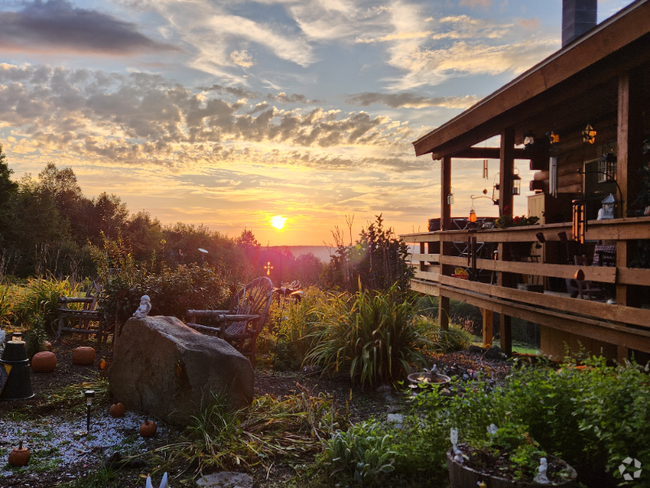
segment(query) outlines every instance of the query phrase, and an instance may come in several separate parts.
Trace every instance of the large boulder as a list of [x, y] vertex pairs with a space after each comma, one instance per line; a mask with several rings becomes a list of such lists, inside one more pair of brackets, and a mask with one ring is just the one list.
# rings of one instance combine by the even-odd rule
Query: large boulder
[[224, 340], [202, 334], [188, 327], [175, 317], [154, 316], [140, 319], [131, 317], [126, 323], [116, 345], [113, 360], [108, 373], [111, 392], [118, 402], [123, 403], [128, 410], [140, 411], [178, 425], [190, 424], [193, 416], [199, 413], [201, 403], [211, 400], [213, 394], [226, 395], [232, 408], [238, 408], [248, 405], [253, 400], [254, 373], [250, 361]]

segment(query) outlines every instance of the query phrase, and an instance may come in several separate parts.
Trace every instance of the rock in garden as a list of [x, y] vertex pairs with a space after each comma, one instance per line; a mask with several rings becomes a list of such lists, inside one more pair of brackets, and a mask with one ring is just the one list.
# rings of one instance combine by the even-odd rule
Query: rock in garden
[[91, 365], [94, 363], [96, 355], [95, 349], [88, 347], [81, 346], [73, 349], [73, 365]]
[[481, 355], [486, 352], [486, 349], [483, 348], [479, 346], [474, 345], [470, 345], [468, 348], [468, 352], [472, 354], [481, 354]]
[[253, 398], [254, 373], [250, 362], [235, 349], [222, 339], [202, 334], [186, 326], [176, 317], [154, 316], [141, 319], [132, 318], [127, 321], [116, 345], [108, 376], [112, 395], [129, 410], [139, 411], [178, 425], [189, 425], [192, 421], [192, 416], [199, 415], [201, 402], [207, 402], [213, 395], [225, 395], [231, 408], [240, 408], [249, 404]]
[[506, 355], [502, 352], [501, 348], [497, 346], [492, 346], [492, 347], [488, 349], [485, 353], [483, 357], [486, 359], [492, 360], [501, 359], [505, 359]]
[[253, 478], [246, 474], [234, 472], [223, 472], [206, 475], [197, 481], [197, 486], [208, 488], [253, 488]]

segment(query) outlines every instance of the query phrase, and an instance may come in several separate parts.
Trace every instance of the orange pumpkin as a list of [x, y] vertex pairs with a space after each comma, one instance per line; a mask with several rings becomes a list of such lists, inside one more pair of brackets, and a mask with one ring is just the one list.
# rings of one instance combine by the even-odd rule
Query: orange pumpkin
[[23, 444], [21, 440], [18, 448], [14, 448], [10, 454], [8, 460], [9, 464], [16, 466], [24, 466], [28, 463], [30, 456], [30, 451], [26, 448], [21, 447]]
[[74, 349], [73, 352], [73, 364], [78, 365], [92, 365], [95, 360], [96, 354], [95, 350], [91, 347], [86, 347], [82, 346]]
[[155, 434], [157, 429], [157, 425], [154, 421], [146, 420], [145, 420], [141, 426], [140, 429], [140, 433], [142, 437], [147, 437], [145, 438], [151, 437]]
[[109, 364], [109, 362], [105, 359], [104, 358], [100, 360], [98, 365], [100, 370], [104, 370], [108, 368]]
[[32, 368], [34, 372], [49, 372], [54, 370], [57, 364], [57, 359], [55, 354], [51, 352], [47, 351], [43, 351], [38, 353], [33, 356], [31, 363]]
[[124, 415], [125, 411], [125, 406], [121, 403], [118, 403], [111, 405], [109, 411], [110, 415], [115, 418], [121, 417]]
[[43, 349], [46, 351], [52, 351], [52, 345], [50, 341], [45, 341], [43, 344]]

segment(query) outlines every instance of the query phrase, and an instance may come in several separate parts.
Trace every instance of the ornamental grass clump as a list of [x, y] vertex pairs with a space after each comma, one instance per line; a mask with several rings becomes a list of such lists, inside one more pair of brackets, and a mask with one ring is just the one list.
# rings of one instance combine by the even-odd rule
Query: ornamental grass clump
[[340, 294], [331, 296], [326, 307], [320, 313], [319, 319], [314, 325], [314, 331], [310, 336], [313, 346], [305, 358], [306, 363], [320, 366], [326, 374], [348, 371], [353, 382], [374, 385], [381, 383], [388, 383], [404, 379], [410, 368], [411, 364], [418, 363], [424, 364], [423, 352], [429, 344], [427, 337], [420, 328], [412, 326], [413, 301], [410, 297], [399, 299], [398, 287], [394, 286], [384, 292], [375, 292], [361, 289], [353, 295]]

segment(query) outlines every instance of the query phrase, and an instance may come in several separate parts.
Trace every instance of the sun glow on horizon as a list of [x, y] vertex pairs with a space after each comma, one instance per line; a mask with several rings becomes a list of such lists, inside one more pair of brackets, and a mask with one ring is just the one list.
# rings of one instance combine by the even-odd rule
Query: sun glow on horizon
[[277, 215], [272, 217], [270, 221], [272, 226], [279, 230], [283, 229], [284, 225], [287, 220], [288, 219], [280, 215]]

